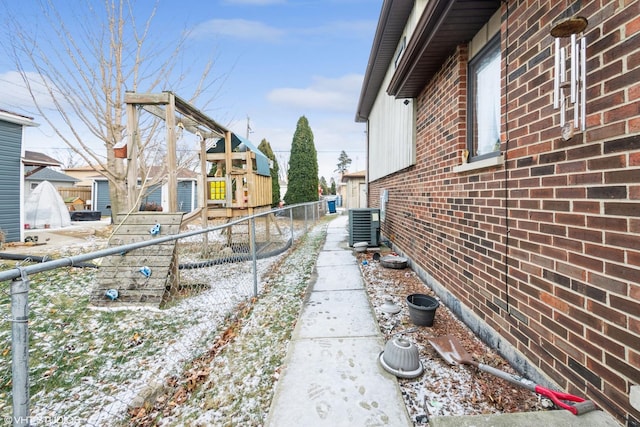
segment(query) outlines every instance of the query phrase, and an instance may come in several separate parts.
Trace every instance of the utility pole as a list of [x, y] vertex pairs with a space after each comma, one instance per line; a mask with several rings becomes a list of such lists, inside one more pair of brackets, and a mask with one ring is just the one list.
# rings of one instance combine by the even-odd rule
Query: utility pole
[[246, 137], [247, 141], [249, 138], [250, 133], [254, 133], [253, 132], [250, 126], [250, 118], [247, 114], [247, 120]]

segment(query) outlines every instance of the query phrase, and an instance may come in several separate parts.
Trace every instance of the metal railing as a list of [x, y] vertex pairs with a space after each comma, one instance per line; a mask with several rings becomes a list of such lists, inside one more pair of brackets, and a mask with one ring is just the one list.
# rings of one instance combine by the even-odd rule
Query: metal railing
[[[0, 271], [0, 284], [10, 281], [9, 286], [0, 288], [0, 310], [10, 311], [10, 317], [0, 328], [0, 393], [6, 400], [0, 404], [0, 415], [6, 425], [27, 426], [32, 424], [71, 425], [107, 425], [126, 421], [128, 410], [140, 403], [135, 401], [146, 394], [149, 384], [163, 384], [171, 375], [176, 375], [192, 360], [207, 350], [207, 344], [223, 330], [233, 313], [261, 292], [261, 278], [275, 268], [278, 258], [326, 212], [326, 202], [321, 201], [278, 209], [205, 229], [192, 226], [190, 231], [119, 245], [105, 241], [106, 247], [86, 253], [73, 253], [87, 248], [65, 248], [60, 258], [32, 264], [26, 260], [15, 267]], [[174, 242], [178, 265], [170, 265], [170, 270], [179, 271], [178, 284], [164, 293], [160, 306], [135, 305], [125, 308], [110, 304], [114, 295], [96, 294], [100, 263], [88, 265], [88, 261], [104, 261], [108, 256], [123, 260], [119, 268], [137, 269], [148, 260], [135, 256], [138, 250], [169, 243]], [[8, 404], [9, 386], [12, 399]], [[126, 293], [126, 283], [120, 283]], [[140, 267], [142, 281], [144, 273]]]

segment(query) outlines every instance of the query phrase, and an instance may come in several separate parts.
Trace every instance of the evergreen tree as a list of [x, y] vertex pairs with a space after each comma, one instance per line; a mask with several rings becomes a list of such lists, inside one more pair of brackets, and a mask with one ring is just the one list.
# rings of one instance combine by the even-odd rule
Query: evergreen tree
[[279, 169], [279, 165], [271, 147], [269, 142], [264, 138], [259, 145], [258, 148], [263, 154], [269, 158], [273, 166], [270, 168], [270, 172], [272, 180], [272, 207], [278, 206], [280, 199]]
[[331, 195], [329, 187], [326, 180], [323, 175], [323, 177], [320, 178], [320, 187], [322, 190], [322, 194], [326, 196], [327, 195]]
[[288, 175], [288, 185], [287, 192], [284, 199], [287, 205], [314, 201], [318, 201], [318, 169], [317, 152], [314, 143], [313, 133], [305, 116], [301, 116], [297, 123], [296, 129], [293, 137], [289, 162]]
[[342, 175], [348, 171], [348, 168], [352, 161], [344, 150], [342, 150], [339, 156], [337, 167], [337, 169], [333, 172], [337, 172], [341, 175]]
[[330, 192], [332, 195], [336, 195], [337, 193], [336, 183], [334, 179], [332, 178], [331, 177], [330, 186]]

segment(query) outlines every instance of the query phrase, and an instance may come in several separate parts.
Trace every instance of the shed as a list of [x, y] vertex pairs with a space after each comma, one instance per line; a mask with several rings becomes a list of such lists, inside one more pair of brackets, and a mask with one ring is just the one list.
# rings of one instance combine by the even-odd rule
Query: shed
[[6, 242], [20, 241], [22, 236], [22, 203], [24, 199], [23, 190], [23, 172], [21, 159], [22, 153], [23, 130], [24, 126], [39, 126], [33, 120], [33, 118], [6, 111], [0, 109], [0, 145], [2, 149], [0, 153], [0, 196], [4, 202], [0, 204], [0, 226]]
[[367, 192], [366, 190], [367, 186], [365, 181], [366, 175], [366, 171], [361, 171], [343, 174], [341, 181], [343, 185], [341, 191], [343, 197], [345, 209], [367, 208]]

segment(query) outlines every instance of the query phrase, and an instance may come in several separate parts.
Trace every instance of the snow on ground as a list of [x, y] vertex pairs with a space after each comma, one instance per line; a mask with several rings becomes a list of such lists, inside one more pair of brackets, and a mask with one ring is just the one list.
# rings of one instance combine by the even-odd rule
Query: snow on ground
[[[253, 297], [253, 263], [249, 261], [181, 271], [181, 283], [203, 284], [195, 294], [181, 299], [162, 310], [145, 308], [125, 310], [96, 309], [87, 304], [95, 271], [90, 269], [61, 269], [32, 276], [30, 298], [30, 354], [31, 412], [33, 425], [45, 424], [56, 418], [64, 421], [64, 425], [130, 425], [128, 410], [135, 398], [161, 390], [170, 378], [180, 378], [193, 360], [207, 353], [238, 307]], [[0, 330], [0, 342], [3, 356], [0, 360], [0, 381], [5, 385], [0, 392], [4, 398], [0, 404], [0, 415], [9, 416], [11, 410], [10, 387], [10, 328], [7, 321]], [[266, 283], [262, 280], [285, 257], [287, 253], [257, 261], [259, 292]], [[75, 239], [73, 245], [61, 246], [62, 256], [70, 256], [83, 248]], [[0, 308], [9, 312], [9, 299], [6, 291], [0, 295]], [[92, 236], [85, 241], [92, 249], [105, 244]], [[43, 247], [31, 247], [32, 252]], [[12, 268], [9, 263], [2, 268]]]
[[[88, 302], [93, 276], [93, 270], [65, 269], [32, 277], [30, 300], [32, 411], [36, 425], [47, 417], [64, 417], [64, 426], [211, 426], [260, 426], [266, 417], [284, 358], [326, 230], [326, 222], [321, 221], [284, 254], [258, 261], [260, 296], [253, 299], [252, 263], [245, 262], [181, 271], [181, 279], [188, 283], [212, 284], [162, 310], [148, 309], [116, 311], [91, 309]], [[425, 425], [430, 417], [539, 409], [540, 403], [532, 393], [516, 389], [488, 375], [467, 367], [446, 365], [427, 343], [427, 337], [454, 333], [477, 360], [509, 371], [508, 364], [484, 345], [442, 305], [438, 310], [433, 328], [412, 326], [403, 300], [409, 293], [431, 293], [411, 270], [384, 269], [367, 254], [361, 254], [363, 277], [382, 332], [387, 340], [399, 333], [417, 345], [426, 373], [415, 379], [398, 379], [408, 411], [416, 425]], [[6, 321], [0, 330], [0, 395], [0, 416], [10, 415], [10, 327]], [[397, 316], [384, 313], [379, 309], [386, 295], [390, 295], [403, 309]], [[0, 296], [0, 309], [6, 313], [9, 307], [8, 296], [5, 291]], [[147, 403], [131, 409], [132, 401], [147, 397]]]

